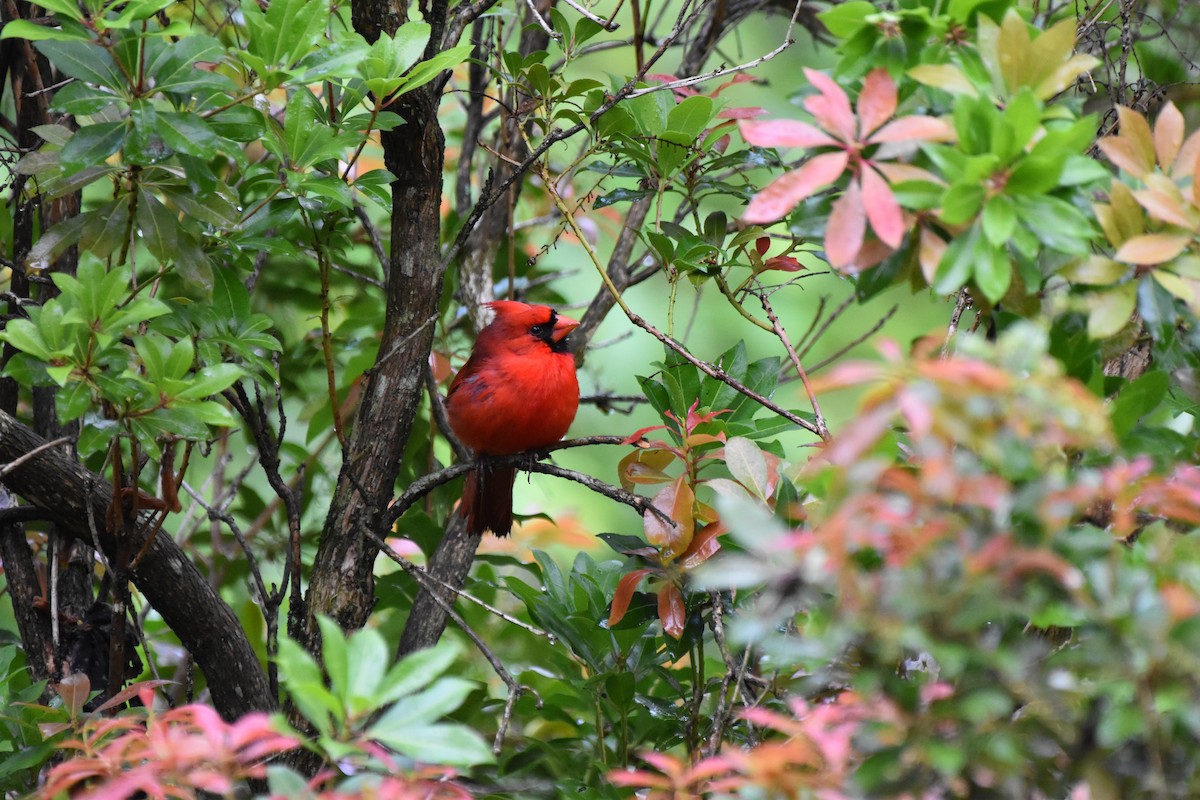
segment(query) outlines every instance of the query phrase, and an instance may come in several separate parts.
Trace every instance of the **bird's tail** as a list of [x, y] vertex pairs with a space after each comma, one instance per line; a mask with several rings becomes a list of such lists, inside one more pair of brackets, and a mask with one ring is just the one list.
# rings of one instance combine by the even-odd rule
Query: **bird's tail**
[[496, 536], [504, 537], [510, 534], [513, 520], [512, 515], [513, 488], [516, 470], [511, 467], [476, 468], [467, 475], [462, 502], [459, 507], [459, 512], [467, 521], [468, 531], [479, 536], [490, 529]]

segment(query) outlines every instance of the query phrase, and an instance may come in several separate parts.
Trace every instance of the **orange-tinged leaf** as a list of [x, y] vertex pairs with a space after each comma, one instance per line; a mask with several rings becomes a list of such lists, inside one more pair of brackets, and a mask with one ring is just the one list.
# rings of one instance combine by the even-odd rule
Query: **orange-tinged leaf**
[[705, 526], [697, 532], [688, 548], [680, 557], [680, 563], [686, 568], [692, 568], [702, 563], [720, 550], [720, 544], [717, 538], [728, 530], [722, 522], [716, 521]]
[[1155, 265], [1167, 262], [1179, 255], [1191, 240], [1190, 236], [1156, 233], [1133, 237], [1124, 242], [1114, 255], [1115, 260], [1137, 265]]
[[882, 127], [868, 140], [872, 143], [890, 143], [907, 141], [920, 142], [942, 142], [953, 141], [956, 137], [955, 130], [949, 122], [936, 117], [917, 115], [912, 115], [893, 120]]
[[1122, 137], [1110, 136], [1104, 137], [1097, 141], [1097, 146], [1106, 157], [1116, 166], [1134, 176], [1139, 178], [1148, 173], [1151, 167], [1143, 156], [1142, 152], [1132, 140]]
[[89, 677], [84, 673], [78, 672], [66, 676], [58, 683], [54, 685], [54, 689], [62, 701], [71, 718], [76, 718], [81, 714], [91, 689]]
[[863, 205], [861, 192], [858, 182], [854, 181], [850, 184], [845, 193], [834, 202], [826, 230], [825, 252], [830, 265], [839, 269], [851, 264], [861, 248], [866, 228], [866, 215]]
[[921, 230], [918, 256], [922, 273], [928, 284], [932, 285], [934, 281], [938, 267], [947, 247], [947, 243], [927, 227], [922, 227]]
[[894, 249], [900, 245], [905, 231], [903, 216], [899, 205], [888, 183], [870, 166], [864, 165], [861, 173], [862, 189], [862, 202], [872, 229], [881, 241]]
[[667, 582], [661, 587], [658, 593], [658, 613], [665, 633], [675, 639], [680, 639], [684, 631], [686, 623], [686, 607], [681, 592], [675, 584]]
[[653, 505], [661, 511], [674, 522], [673, 527], [651, 511], [644, 515], [644, 530], [647, 540], [653, 545], [660, 548], [665, 560], [671, 560], [687, 549], [691, 542], [694, 531], [694, 520], [692, 512], [692, 505], [695, 500], [693, 490], [686, 482], [685, 476], [681, 476], [661, 490], [652, 501]]
[[804, 74], [812, 85], [817, 88], [820, 94], [806, 98], [804, 106], [825, 130], [847, 143], [856, 141], [857, 123], [848, 97], [843, 89], [831, 78], [825, 74], [809, 68], [804, 68]]
[[1154, 218], [1170, 224], [1186, 228], [1195, 228], [1195, 221], [1188, 213], [1188, 208], [1176, 184], [1164, 175], [1155, 173], [1145, 177], [1147, 188], [1132, 192], [1139, 204]]
[[871, 165], [885, 177], [890, 184], [895, 184], [907, 181], [925, 181], [944, 186], [945, 182], [940, 178], [927, 170], [909, 164], [886, 161], [870, 161]]
[[649, 484], [664, 483], [672, 479], [664, 471], [675, 459], [674, 454], [666, 450], [657, 450], [639, 449], [631, 452], [621, 459], [618, 466], [618, 474], [621, 485], [627, 491], [631, 490], [635, 484]]
[[[1186, 139], [1180, 149], [1170, 172], [1172, 177], [1178, 180], [1191, 176], [1200, 162], [1200, 130], [1196, 130]], [[1197, 186], [1193, 183], [1193, 191], [1197, 191]], [[1200, 205], [1200, 200], [1196, 200], [1197, 204]]]
[[1147, 165], [1147, 170], [1153, 167], [1155, 160], [1155, 148], [1154, 139], [1147, 119], [1140, 113], [1130, 108], [1123, 106], [1117, 106], [1120, 138], [1130, 142], [1136, 150], [1139, 161]]
[[844, 150], [816, 155], [797, 168], [774, 180], [754, 197], [743, 215], [743, 221], [750, 223], [761, 223], [774, 222], [787, 214], [800, 202], [837, 179], [844, 171], [848, 162], [848, 155]]
[[623, 575], [619, 581], [613, 596], [612, 604], [607, 624], [610, 628], [620, 622], [626, 614], [637, 586], [645, 575], [653, 571], [652, 569], [638, 569]]
[[794, 147], [807, 148], [823, 146], [835, 146], [840, 143], [827, 133], [807, 123], [794, 120], [777, 120], [758, 121], [744, 120], [739, 122], [739, 129], [743, 138], [747, 143], [764, 147]]
[[1184, 118], [1173, 102], [1168, 101], [1161, 110], [1156, 120], [1154, 131], [1154, 139], [1155, 151], [1159, 164], [1165, 172], [1171, 169], [1184, 141]]
[[859, 95], [857, 106], [860, 126], [859, 137], [864, 139], [877, 129], [895, 113], [897, 106], [897, 87], [885, 68], [875, 68], [865, 78], [862, 90]]

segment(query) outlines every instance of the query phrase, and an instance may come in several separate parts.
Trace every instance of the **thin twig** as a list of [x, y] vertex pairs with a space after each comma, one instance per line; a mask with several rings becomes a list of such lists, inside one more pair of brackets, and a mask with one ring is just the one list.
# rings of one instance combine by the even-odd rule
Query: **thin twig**
[[674, 27], [660, 42], [659, 46], [642, 67], [629, 81], [609, 97], [590, 115], [587, 122], [581, 122], [569, 127], [552, 131], [494, 190], [483, 192], [460, 229], [454, 241], [443, 257], [443, 265], [447, 266], [457, 257], [483, 213], [501, 197], [557, 143], [588, 129], [606, 113], [631, 94], [653, 66], [668, 50], [707, 4], [702, 1], [693, 11], [691, 0], [686, 0], [681, 8]]
[[613, 20], [606, 20], [596, 15], [578, 3], [573, 0], [562, 0], [568, 5], [574, 9], [583, 16], [596, 23], [609, 32], [614, 32], [621, 26]]
[[539, 12], [534, 4], [533, 0], [525, 0], [527, 6], [530, 12], [538, 24], [548, 36], [557, 42], [562, 40], [562, 35], [554, 30], [545, 20]]
[[814, 373], [835, 361], [847, 352], [868, 339], [882, 328], [898, 310], [898, 305], [893, 305], [872, 327], [845, 345], [829, 356], [808, 369], [809, 374]]
[[765, 293], [758, 296], [776, 334], [784, 346], [803, 385], [813, 410], [818, 434], [823, 441], [829, 441], [829, 432], [817, 398], [811, 387], [808, 377], [794, 348]]
[[384, 528], [390, 529], [401, 516], [419, 500], [434, 489], [451, 481], [483, 465], [517, 467], [526, 471], [548, 474], [580, 483], [600, 494], [632, 507], [641, 514], [652, 513], [674, 528], [675, 523], [663, 512], [652, 504], [649, 499], [627, 492], [588, 475], [536, 462], [532, 458], [543, 457], [552, 451], [593, 444], [621, 444], [627, 440], [615, 435], [572, 440], [558, 443], [542, 451], [520, 453], [502, 457], [487, 457], [468, 462], [459, 463], [421, 477], [411, 483], [400, 496], [393, 501], [383, 519]]
[[723, 67], [715, 69], [709, 72], [637, 90], [630, 93], [629, 97], [633, 98], [656, 91], [673, 90], [679, 88], [691, 86], [717, 78], [751, 69], [773, 59], [795, 43], [793, 32], [804, 0], [797, 0], [784, 39], [783, 43], [770, 52], [748, 62], [732, 67]]
[[[537, 709], [542, 708], [543, 702], [536, 690], [517, 681], [483, 640], [454, 609], [450, 603], [437, 591], [432, 589], [428, 584], [421, 584], [433, 600], [473, 643], [489, 663], [508, 689], [508, 696], [493, 745], [493, 753], [499, 755], [502, 743], [510, 723], [515, 704], [526, 691], [534, 695]], [[385, 542], [369, 531], [365, 533], [378, 546], [404, 567], [405, 561], [391, 550]], [[415, 569], [408, 573], [416, 577], [415, 565], [411, 565]], [[421, 570], [423, 577], [429, 577]]]
[[650, 334], [707, 375], [726, 384], [787, 420], [819, 436], [820, 432], [815, 424], [784, 409], [766, 397], [746, 386], [722, 369], [694, 356], [685, 347], [650, 324], [631, 309], [615, 286], [576, 222], [572, 212], [557, 190], [544, 164], [539, 162], [536, 167], [555, 203], [563, 213], [566, 222], [584, 248], [616, 303], [632, 323]]
[[0, 467], [0, 480], [24, 464], [30, 461], [42, 453], [56, 446], [72, 441], [72, 436], [62, 436], [52, 441], [46, 442], [36, 447], [10, 462]]
[[449, 443], [456, 457], [461, 463], [471, 459], [471, 454], [468, 448], [460, 441], [450, 425], [445, 404], [433, 375], [432, 367], [426, 362], [424, 375], [426, 390], [430, 400], [432, 415], [439, 430]]
[[366, 534], [368, 538], [427, 591], [433, 592], [437, 589], [443, 589], [479, 606], [494, 615], [535, 635], [556, 641], [554, 634], [524, 622], [493, 606], [464, 590], [442, 580], [426, 569], [412, 562], [400, 555], [375, 533], [367, 530]]

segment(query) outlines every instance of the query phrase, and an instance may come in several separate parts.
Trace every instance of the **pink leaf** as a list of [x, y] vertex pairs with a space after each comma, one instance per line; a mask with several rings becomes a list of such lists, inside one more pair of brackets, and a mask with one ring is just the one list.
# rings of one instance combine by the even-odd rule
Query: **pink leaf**
[[817, 120], [820, 125], [846, 143], [856, 142], [857, 124], [848, 97], [842, 88], [827, 75], [805, 67], [804, 72], [810, 83], [818, 89], [821, 95], [808, 97], [804, 102], [805, 107]]
[[861, 176], [862, 186], [862, 199], [871, 227], [882, 242], [894, 249], [900, 245], [905, 231], [903, 215], [890, 186], [875, 170], [868, 165], [864, 165]]
[[785, 216], [795, 205], [838, 178], [843, 173], [848, 162], [848, 154], [842, 151], [820, 154], [807, 161], [800, 167], [779, 177], [756, 195], [743, 214], [743, 221], [750, 223], [772, 222]]
[[825, 250], [828, 261], [835, 268], [842, 268], [851, 264], [862, 246], [867, 221], [860, 188], [858, 182], [853, 181], [844, 194], [834, 202], [826, 229]]
[[941, 142], [955, 140], [955, 131], [949, 123], [939, 118], [926, 116], [906, 116], [889, 122], [868, 138], [868, 142], [873, 144], [889, 142], [918, 141]]
[[1184, 119], [1178, 108], [1169, 100], [1163, 107], [1157, 118], [1153, 133], [1155, 149], [1158, 161], [1164, 171], [1171, 168], [1184, 140]]
[[761, 107], [735, 107], [733, 108], [728, 108], [718, 112], [717, 117], [723, 119], [750, 119], [765, 113], [765, 109]]
[[738, 124], [744, 140], [750, 144], [766, 147], [800, 147], [804, 148], [839, 145], [838, 141], [816, 127], [800, 121], [775, 119], [758, 121], [744, 120]]
[[867, 75], [857, 105], [860, 124], [860, 138], [866, 138], [895, 113], [897, 105], [897, 92], [895, 84], [885, 68], [876, 68]]
[[1135, 177], [1142, 177], [1150, 170], [1150, 166], [1145, 159], [1143, 154], [1132, 140], [1122, 137], [1111, 136], [1102, 138], [1097, 142], [1097, 146], [1112, 163]]

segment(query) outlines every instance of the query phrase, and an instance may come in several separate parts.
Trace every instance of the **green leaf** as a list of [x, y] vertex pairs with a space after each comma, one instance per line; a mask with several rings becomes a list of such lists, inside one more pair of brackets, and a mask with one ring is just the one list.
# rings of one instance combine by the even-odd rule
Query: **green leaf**
[[453, 677], [444, 677], [432, 683], [425, 691], [403, 697], [391, 706], [380, 718], [376, 724], [367, 729], [367, 735], [375, 737], [378, 730], [426, 725], [442, 718], [459, 708], [467, 696], [478, 686], [475, 682]]
[[426, 686], [443, 674], [458, 657], [460, 650], [451, 640], [443, 639], [437, 646], [418, 651], [408, 655], [392, 667], [383, 680], [378, 701], [381, 706]]
[[32, 41], [50, 41], [67, 42], [80, 41], [87, 42], [91, 39], [84, 30], [74, 26], [70, 28], [55, 28], [21, 19], [6, 23], [0, 30], [0, 40], [12, 38], [20, 38]]
[[402, 87], [402, 93], [409, 92], [421, 87], [438, 77], [444, 70], [453, 68], [464, 62], [470, 55], [473, 46], [468, 42], [440, 52], [428, 59], [417, 64], [405, 77], [405, 81]]
[[141, 232], [143, 242], [153, 255], [163, 263], [168, 263], [176, 257], [179, 240], [179, 221], [176, 215], [170, 212], [155, 196], [145, 189], [139, 191], [139, 200], [136, 215], [138, 226]]
[[669, 112], [667, 118], [667, 130], [683, 133], [690, 141], [694, 141], [710, 123], [713, 113], [713, 100], [703, 95], [693, 95], [684, 99]]
[[[67, 0], [36, 0], [35, 5], [39, 6], [53, 13], [61, 15], [78, 22], [84, 18], [78, 3]], [[4, 29], [7, 30], [7, 24]]]
[[8, 322], [4, 330], [0, 332], [0, 340], [6, 341], [14, 347], [42, 361], [49, 362], [54, 356], [44, 340], [38, 327], [28, 319], [14, 319]]
[[625, 104], [632, 114], [641, 133], [649, 137], [657, 137], [667, 129], [667, 119], [673, 105], [668, 93], [664, 91], [653, 91], [630, 99]]
[[60, 153], [60, 160], [65, 170], [74, 172], [85, 167], [97, 165], [119, 150], [124, 143], [128, 130], [126, 122], [107, 122], [86, 126], [77, 131]]
[[176, 395], [179, 399], [190, 400], [199, 400], [215, 395], [228, 388], [245, 374], [245, 370], [238, 365], [225, 363], [208, 366], [199, 371], [188, 387]]
[[216, 155], [220, 141], [201, 116], [190, 112], [170, 112], [160, 111], [157, 116], [157, 131], [167, 145], [177, 152], [193, 155], [203, 159], [211, 159]]
[[996, 195], [985, 204], [982, 217], [983, 231], [989, 243], [996, 247], [1003, 247], [1012, 236], [1016, 223], [1016, 214], [1011, 199], [1003, 195]]
[[762, 499], [767, 499], [768, 483], [768, 472], [766, 460], [760, 448], [748, 439], [741, 437], [731, 437], [725, 445], [725, 457], [726, 465], [735, 479]]
[[269, 66], [287, 68], [295, 64], [322, 39], [330, 16], [329, 0], [276, 0], [270, 4], [265, 15], [254, 0], [243, 0], [242, 9], [250, 35], [248, 46], [249, 52], [259, 57]]
[[56, 68], [68, 76], [112, 89], [120, 96], [126, 96], [128, 84], [107, 50], [91, 42], [77, 41], [39, 41], [35, 46]]
[[463, 767], [491, 763], [495, 760], [489, 748], [477, 734], [462, 725], [439, 725], [417, 726], [403, 725], [385, 728], [376, 732], [373, 727], [371, 735], [380, 742], [415, 760], [431, 764], [443, 764]]
[[378, 693], [385, 676], [390, 657], [389, 649], [382, 635], [375, 628], [364, 628], [357, 632], [349, 639], [347, 653], [349, 673], [345, 691], [345, 698], [351, 712], [356, 714], [379, 707]]
[[969, 281], [974, 271], [974, 266], [980, 258], [979, 254], [981, 242], [981, 223], [977, 222], [968, 231], [953, 238], [940, 260], [934, 279], [934, 291], [944, 294], [950, 294], [958, 291]]
[[861, 0], [852, 0], [848, 2], [843, 2], [817, 14], [818, 17], [830, 32], [837, 38], [844, 39], [853, 34], [866, 24], [866, 16], [876, 14], [875, 4]]
[[1130, 322], [1136, 299], [1136, 283], [1131, 282], [1114, 287], [1089, 298], [1090, 312], [1088, 318], [1088, 334], [1092, 339], [1105, 338], [1115, 335]]
[[982, 241], [975, 251], [978, 260], [974, 267], [974, 280], [989, 302], [994, 304], [1004, 297], [1011, 283], [1013, 272], [1012, 264], [1004, 247], [988, 246]]

